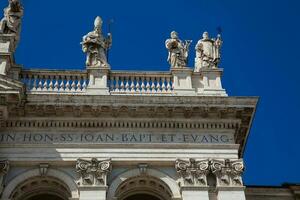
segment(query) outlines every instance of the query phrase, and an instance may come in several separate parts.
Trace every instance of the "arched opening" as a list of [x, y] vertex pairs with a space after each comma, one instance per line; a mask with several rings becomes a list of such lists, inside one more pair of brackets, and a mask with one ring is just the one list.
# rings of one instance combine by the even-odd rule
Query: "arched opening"
[[146, 194], [135, 194], [133, 195], [132, 195], [124, 199], [125, 200], [162, 200], [152, 195]]
[[71, 196], [70, 192], [67, 186], [61, 181], [55, 178], [51, 177], [44, 177], [40, 176], [42, 177], [33, 177], [28, 180], [25, 181], [18, 185], [13, 191], [10, 198], [13, 200], [68, 200]]
[[117, 197], [117, 200], [171, 200], [172, 198], [172, 193], [169, 187], [163, 182], [157, 178], [148, 176], [137, 176], [128, 179], [122, 183], [120, 185], [117, 189], [116, 192], [115, 197]]

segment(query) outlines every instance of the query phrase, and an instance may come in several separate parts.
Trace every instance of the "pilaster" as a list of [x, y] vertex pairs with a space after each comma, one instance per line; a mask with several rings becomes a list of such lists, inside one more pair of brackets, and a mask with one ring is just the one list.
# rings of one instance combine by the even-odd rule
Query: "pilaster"
[[4, 180], [5, 176], [8, 172], [9, 170], [9, 161], [7, 160], [3, 160], [1, 161], [0, 162], [0, 197], [1, 197], [4, 187]]

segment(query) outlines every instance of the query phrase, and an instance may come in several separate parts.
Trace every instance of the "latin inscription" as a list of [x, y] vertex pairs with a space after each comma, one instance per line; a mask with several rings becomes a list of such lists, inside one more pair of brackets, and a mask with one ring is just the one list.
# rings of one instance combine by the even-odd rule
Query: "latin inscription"
[[54, 133], [56, 134], [48, 133], [2, 133], [0, 136], [0, 143], [3, 144], [54, 144], [65, 144], [88, 143], [94, 144], [101, 143], [165, 143], [194, 143], [203, 144], [208, 143], [219, 144], [234, 143], [233, 134], [221, 134], [217, 133], [209, 134], [196, 134], [189, 133], [185, 134], [171, 133], [162, 134], [144, 133], [80, 133]]

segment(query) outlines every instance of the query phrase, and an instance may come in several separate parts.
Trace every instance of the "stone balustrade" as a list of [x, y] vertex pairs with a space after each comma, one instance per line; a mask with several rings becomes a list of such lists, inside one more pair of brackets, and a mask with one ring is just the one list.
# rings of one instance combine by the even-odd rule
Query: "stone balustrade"
[[41, 93], [45, 92], [49, 93], [82, 93], [86, 92], [87, 87], [88, 83], [87, 77], [87, 73], [82, 71], [63, 71], [29, 70], [23, 70], [20, 75], [21, 80], [26, 86], [27, 92], [36, 93]]
[[171, 73], [167, 72], [129, 72], [115, 71], [111, 73], [109, 79], [109, 86], [111, 94], [173, 94], [173, 78]]

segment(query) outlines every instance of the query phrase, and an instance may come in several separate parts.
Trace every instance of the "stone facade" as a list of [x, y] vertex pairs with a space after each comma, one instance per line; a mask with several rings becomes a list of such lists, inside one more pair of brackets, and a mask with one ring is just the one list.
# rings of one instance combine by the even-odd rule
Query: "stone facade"
[[[14, 52], [20, 36], [20, 31], [8, 31], [7, 20], [11, 16], [6, 14], [2, 21], [3, 29], [0, 36], [0, 200], [30, 200], [38, 198], [42, 199], [73, 200], [124, 200], [146, 198], [165, 200], [237, 200], [262, 198], [261, 188], [245, 188], [242, 178], [244, 168], [243, 153], [257, 104], [258, 97], [228, 97], [221, 83], [222, 69], [218, 66], [220, 58], [221, 36], [211, 40], [206, 32], [196, 46], [197, 56], [194, 69], [185, 65], [191, 41], [182, 42], [175, 31], [165, 43], [169, 52], [170, 72], [140, 72], [114, 71], [106, 60], [105, 53], [112, 43], [111, 33], [106, 38], [101, 33], [102, 20], [98, 16], [95, 21], [95, 29], [82, 38], [83, 51], [87, 53], [86, 70], [78, 71], [25, 70], [15, 63]], [[293, 189], [282, 189], [286, 199], [292, 199], [292, 194], [299, 194], [299, 187], [293, 186]], [[15, 12], [23, 12], [23, 8], [17, 0], [11, 0], [6, 12], [17, 4]], [[18, 30], [21, 24], [15, 23]]]

